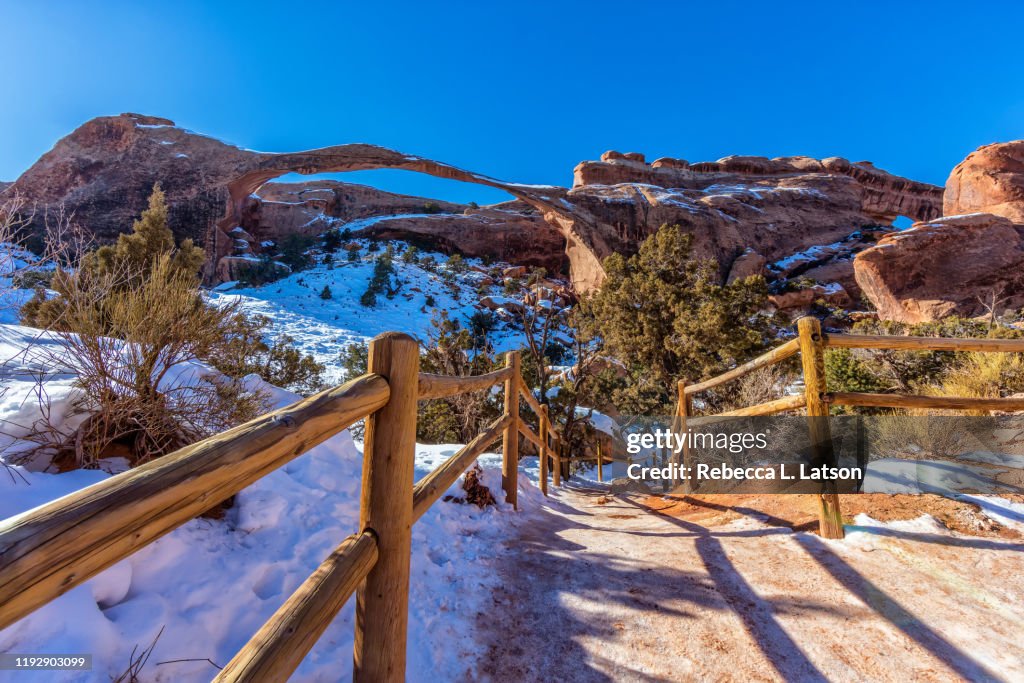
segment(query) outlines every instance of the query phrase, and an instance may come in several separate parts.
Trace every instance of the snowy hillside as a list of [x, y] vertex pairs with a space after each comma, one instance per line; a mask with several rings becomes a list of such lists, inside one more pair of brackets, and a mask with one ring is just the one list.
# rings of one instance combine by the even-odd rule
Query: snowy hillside
[[[363, 247], [361, 261], [346, 262], [342, 252], [329, 267], [321, 254], [312, 268], [262, 286], [248, 287], [233, 283], [222, 285], [209, 295], [213, 301], [240, 301], [245, 312], [266, 316], [273, 321], [272, 336], [288, 335], [295, 339], [294, 346], [326, 366], [328, 381], [341, 380], [341, 370], [337, 366], [338, 354], [352, 342], [364, 343], [384, 331], [401, 331], [423, 340], [430, 329], [432, 310], [442, 310], [465, 325], [468, 317], [477, 311], [482, 296], [489, 295], [498, 300], [502, 285], [475, 269], [449, 275], [451, 286], [444, 279], [446, 255], [421, 251], [422, 256], [432, 258], [438, 265], [435, 272], [396, 257], [394, 264], [398, 280], [403, 283], [394, 298], [379, 296], [375, 308], [361, 305], [360, 298], [366, 290], [374, 270], [373, 257], [380, 254], [367, 253], [368, 240], [357, 240]], [[498, 352], [522, 346], [521, 332], [513, 325], [499, 325], [492, 338]], [[479, 260], [466, 259], [467, 266], [481, 268]], [[331, 299], [323, 299], [320, 295], [326, 286], [330, 288]], [[392, 241], [401, 251], [406, 245]]]

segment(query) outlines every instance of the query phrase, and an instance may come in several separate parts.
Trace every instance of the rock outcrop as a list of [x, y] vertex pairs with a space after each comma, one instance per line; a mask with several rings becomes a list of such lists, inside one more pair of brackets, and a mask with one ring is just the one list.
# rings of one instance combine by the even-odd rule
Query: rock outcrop
[[916, 223], [910, 229], [884, 237], [877, 245], [858, 254], [855, 260], [856, 281], [876, 307], [881, 318], [910, 323], [934, 320], [949, 315], [973, 316], [985, 313], [985, 305], [994, 297], [1006, 308], [1024, 307], [1024, 226], [1016, 225], [1007, 218], [990, 214], [977, 213], [940, 218], [932, 221]]
[[[329, 223], [328, 218], [348, 219], [418, 212], [429, 218], [431, 211], [465, 211], [464, 206], [405, 196], [340, 183], [318, 182], [296, 186], [268, 181], [287, 173], [314, 174], [385, 168], [400, 168], [502, 189], [523, 200], [541, 215], [566, 189], [506, 183], [444, 164], [371, 145], [346, 145], [296, 153], [274, 154], [245, 150], [176, 126], [171, 120], [134, 114], [92, 119], [61, 140], [4, 192], [18, 192], [36, 211], [32, 229], [42, 231], [45, 212], [61, 207], [74, 214], [75, 220], [102, 243], [129, 229], [134, 218], [144, 209], [154, 182], [160, 182], [168, 198], [170, 225], [178, 238], [191, 238], [206, 250], [209, 262], [205, 273], [210, 280], [235, 269], [233, 262], [217, 269], [219, 259], [259, 254], [264, 241], [274, 241], [290, 231], [309, 232]], [[461, 252], [461, 240], [467, 241], [466, 254], [554, 264], [559, 258], [533, 258], [535, 250], [528, 238], [512, 240], [507, 233], [495, 235], [493, 253], [483, 251], [488, 242], [473, 230], [447, 231], [443, 238]], [[491, 228], [499, 223], [500, 208], [478, 219], [460, 220], [466, 228]], [[547, 231], [541, 248], [557, 242], [561, 253], [565, 242], [557, 229], [544, 222]], [[528, 223], [534, 230], [541, 224], [513, 210], [509, 218], [512, 225]], [[438, 223], [428, 219], [418, 229], [426, 238]], [[523, 255], [512, 250], [517, 244], [527, 250]], [[287, 205], [289, 195], [297, 201]]]
[[623, 183], [643, 183], [669, 188], [704, 189], [712, 185], [727, 183], [771, 182], [775, 178], [815, 175], [848, 176], [855, 181], [863, 213], [875, 223], [889, 225], [900, 214], [916, 220], [928, 220], [942, 215], [943, 188], [906, 179], [876, 168], [869, 162], [851, 162], [838, 156], [819, 160], [808, 157], [777, 157], [730, 156], [713, 162], [691, 163], [683, 159], [661, 158], [648, 165], [642, 159], [607, 151], [598, 162], [588, 161], [580, 163], [574, 171], [574, 187], [589, 185], [613, 185]]
[[277, 241], [289, 234], [319, 234], [337, 224], [383, 216], [400, 215], [462, 214], [468, 207], [464, 205], [383, 191], [372, 187], [329, 180], [305, 182], [267, 182], [251, 195], [243, 212], [241, 226], [256, 239]]
[[558, 274], [566, 271], [565, 240], [539, 213], [521, 202], [509, 202], [504, 204], [465, 210], [462, 214], [404, 215], [374, 219], [356, 231], [355, 235], [389, 239], [398, 239], [448, 253], [458, 252], [466, 256], [492, 259], [545, 268], [549, 273]]
[[[817, 246], [852, 240], [865, 226], [888, 226], [899, 214], [926, 220], [941, 215], [942, 188], [888, 174], [867, 162], [851, 163], [843, 159], [728, 157], [715, 162], [691, 163], [683, 159], [662, 158], [648, 164], [640, 156], [608, 152], [599, 161], [581, 163], [575, 168], [574, 186], [565, 199], [572, 205], [572, 218], [553, 216], [556, 221], [573, 221], [575, 235], [587, 247], [572, 259], [574, 284], [583, 289], [598, 285], [603, 275], [598, 260], [613, 252], [633, 253], [641, 241], [664, 223], [678, 224], [694, 235], [695, 254], [718, 259], [723, 279], [727, 278], [734, 261], [751, 248], [772, 264]], [[831, 267], [847, 291], [854, 287], [852, 263], [846, 257], [846, 263]], [[828, 265], [822, 260], [814, 266]]]
[[944, 216], [982, 212], [1002, 216], [1018, 224], [1024, 224], [1024, 139], [1010, 142], [986, 145], [972, 153], [952, 171], [947, 181], [944, 200]]
[[887, 236], [875, 247], [858, 254], [854, 262], [856, 280], [877, 309], [880, 317], [909, 323], [934, 320], [949, 315], [974, 316], [984, 314], [994, 302], [998, 313], [1024, 306], [1024, 140], [983, 146], [970, 155], [951, 172], [945, 189], [943, 218], [916, 223], [907, 231]]
[[100, 241], [109, 241], [130, 228], [132, 222], [146, 206], [154, 183], [160, 181], [169, 201], [169, 221], [178, 238], [191, 238], [206, 247], [210, 227], [223, 217], [228, 194], [226, 184], [247, 170], [254, 153], [175, 127], [171, 120], [134, 114], [92, 119], [61, 140], [15, 181], [6, 192], [17, 192], [36, 209], [33, 228], [43, 230], [43, 215], [61, 206]]
[[[601, 260], [615, 251], [629, 255], [664, 223], [676, 223], [694, 235], [694, 253], [719, 260], [723, 281], [748, 249], [764, 258], [771, 276], [778, 261], [813, 247], [847, 240], [865, 225], [887, 224], [898, 214], [926, 220], [938, 215], [941, 189], [888, 174], [863, 161], [855, 164], [839, 159], [733, 157], [694, 164], [665, 157], [647, 165], [644, 155], [608, 153], [599, 161], [579, 164], [573, 189], [505, 182], [443, 163], [371, 145], [351, 144], [302, 152], [270, 154], [244, 150], [178, 127], [168, 120], [132, 114], [94, 119], [61, 140], [6, 191], [17, 191], [43, 211], [62, 205], [102, 241], [128, 229], [145, 204], [153, 183], [160, 181], [168, 197], [172, 228], [179, 237], [191, 237], [208, 252], [207, 277], [213, 281], [234, 267], [216, 268], [221, 258], [254, 258], [289, 232], [313, 232], [356, 219], [391, 218], [358, 225], [367, 234], [422, 240], [462, 253], [558, 268], [567, 260], [574, 288], [582, 291], [599, 286], [604, 276]], [[515, 197], [517, 202], [471, 210], [437, 202], [428, 212], [422, 200], [334, 182], [291, 184], [269, 182], [290, 172], [307, 175], [381, 168], [403, 169], [500, 189]], [[740, 262], [736, 273], [752, 265]]]

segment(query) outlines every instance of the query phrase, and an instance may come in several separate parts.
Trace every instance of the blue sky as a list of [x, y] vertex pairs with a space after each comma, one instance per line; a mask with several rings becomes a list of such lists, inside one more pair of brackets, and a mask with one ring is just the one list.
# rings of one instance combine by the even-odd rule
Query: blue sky
[[[132, 111], [167, 117], [181, 125], [256, 150], [289, 151], [348, 142], [370, 142], [445, 161], [511, 181], [568, 184], [574, 164], [612, 149], [701, 161], [731, 154], [844, 156], [925, 181], [943, 183], [952, 167], [980, 144], [1024, 137], [1024, 3], [979, 2], [739, 3], [723, 2], [448, 3], [408, 2], [260, 3], [0, 2], [0, 179], [12, 180], [71, 129], [93, 116]], [[347, 175], [389, 189], [464, 200], [494, 200], [484, 189], [398, 171]]]

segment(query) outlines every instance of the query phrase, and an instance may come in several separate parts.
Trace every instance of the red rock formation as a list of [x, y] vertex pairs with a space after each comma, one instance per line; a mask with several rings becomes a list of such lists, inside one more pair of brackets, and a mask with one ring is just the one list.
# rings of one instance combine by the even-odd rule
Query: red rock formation
[[944, 215], [951, 215], [983, 212], [1005, 217], [1018, 224], [1024, 224], [1024, 139], [1010, 142], [982, 146], [954, 168], [947, 181], [944, 200]]
[[763, 275], [767, 261], [764, 256], [748, 248], [748, 249], [735, 259], [730, 266], [727, 278], [727, 282], [731, 283], [733, 281], [756, 275]]
[[17, 192], [37, 208], [34, 228], [41, 231], [44, 212], [63, 206], [100, 241], [108, 241], [130, 228], [132, 222], [146, 206], [153, 184], [159, 180], [168, 197], [170, 222], [176, 234], [204, 243], [210, 225], [223, 216], [227, 194], [225, 184], [244, 171], [254, 153], [176, 127], [167, 119], [131, 114], [97, 118], [84, 124], [60, 141], [14, 182], [7, 192]]
[[556, 274], [566, 271], [565, 241], [540, 214], [525, 207], [517, 211], [500, 205], [467, 210], [463, 215], [410, 215], [374, 220], [372, 224], [357, 231], [356, 235], [401, 240], [422, 245], [448, 253], [458, 252], [466, 256], [494, 259], [544, 268], [550, 273]]
[[267, 182], [251, 197], [255, 205], [247, 211], [243, 226], [254, 234], [267, 239], [278, 239], [290, 233], [320, 234], [333, 224], [378, 216], [428, 213], [461, 214], [467, 209], [466, 205], [387, 192], [372, 187], [329, 180], [303, 182]]
[[915, 224], [908, 230], [886, 236], [877, 245], [858, 254], [854, 263], [857, 282], [876, 307], [881, 318], [910, 323], [934, 320], [949, 315], [975, 316], [985, 312], [983, 301], [989, 300], [993, 293], [1008, 308], [1024, 307], [1024, 226], [1015, 225], [1005, 217], [976, 213], [947, 217]]
[[[601, 162], [586, 162], [577, 167], [577, 186], [572, 189], [508, 183], [442, 163], [370, 145], [353, 144], [295, 153], [269, 154], [240, 149], [177, 127], [165, 119], [128, 114], [91, 120], [63, 139], [10, 187], [45, 209], [62, 204], [101, 239], [110, 239], [128, 227], [144, 206], [153, 183], [160, 180], [169, 199], [171, 225], [179, 237], [192, 237], [208, 251], [208, 277], [215, 279], [219, 258], [257, 255], [268, 235], [280, 236], [290, 231], [317, 230], [332, 216], [340, 219], [405, 212], [411, 199], [374, 191], [371, 210], [338, 198], [344, 184], [305, 184], [300, 190], [268, 182], [286, 173], [313, 174], [384, 168], [409, 170], [505, 190], [532, 211], [499, 205], [465, 215], [407, 217], [386, 221], [371, 229], [374, 234], [424, 238], [462, 253], [554, 266], [562, 263], [550, 251], [562, 247], [578, 291], [597, 287], [605, 275], [600, 260], [614, 252], [631, 253], [664, 223], [678, 223], [695, 236], [695, 254], [718, 259], [724, 281], [734, 260], [751, 248], [771, 263], [807, 248], [841, 240], [867, 224], [889, 221], [896, 213], [929, 218], [937, 212], [937, 188], [893, 176], [864, 163], [854, 164], [838, 159], [732, 157], [696, 164], [664, 158], [648, 165], [640, 153], [606, 154]], [[297, 195], [297, 203], [286, 205], [277, 199]]]
[[[103, 242], [130, 228], [133, 220], [144, 208], [154, 182], [160, 182], [168, 198], [170, 225], [179, 238], [190, 237], [206, 249], [209, 260], [207, 276], [216, 277], [216, 263], [220, 258], [238, 255], [240, 244], [235, 229], [240, 227], [256, 239], [262, 238], [260, 227], [274, 226], [276, 237], [291, 229], [300, 229], [319, 204], [328, 207], [330, 202], [314, 196], [289, 209], [271, 205], [254, 193], [274, 178], [287, 173], [313, 174], [383, 168], [399, 168], [498, 188], [522, 199], [537, 210], [545, 211], [566, 191], [562, 188], [526, 186], [503, 182], [437, 162], [370, 145], [346, 145], [298, 153], [272, 154], [247, 151], [175, 126], [170, 120], [133, 114], [92, 119], [61, 140], [6, 190], [18, 192], [37, 208], [35, 230], [42, 230], [42, 214], [61, 205], [74, 213], [77, 222]], [[379, 214], [367, 208], [366, 215], [394, 214], [414, 200], [418, 205], [430, 201], [377, 192], [375, 199], [381, 202]], [[498, 252], [518, 259], [508, 252], [509, 239], [498, 239]], [[266, 191], [276, 197], [289, 191], [275, 184]], [[496, 224], [496, 214], [476, 223], [477, 228]], [[485, 242], [477, 235], [465, 236], [479, 247]], [[360, 212], [334, 207], [335, 213], [353, 215]], [[436, 201], [441, 210], [460, 207]], [[547, 239], [558, 238], [558, 230], [552, 227]], [[522, 222], [522, 215], [514, 213], [512, 222]], [[245, 253], [259, 252], [257, 243]], [[324, 186], [313, 186], [309, 190], [325, 190]], [[532, 251], [522, 256], [527, 263]]]
[[861, 195], [855, 182], [848, 176], [817, 175], [782, 177], [768, 180], [714, 184], [701, 189], [666, 188], [646, 183], [623, 183], [612, 185], [586, 185], [573, 188], [566, 198], [572, 212], [569, 217], [555, 216], [555, 220], [571, 220], [579, 241], [594, 259], [588, 262], [583, 252], [572, 259], [572, 280], [579, 290], [599, 285], [603, 274], [598, 260], [614, 252], [632, 254], [641, 242], [664, 224], [677, 224], [694, 236], [694, 255], [719, 261], [722, 279], [726, 279], [733, 261], [748, 249], [755, 251], [771, 263], [812, 247], [844, 240], [871, 221], [862, 211]]
[[889, 225], [897, 216], [904, 215], [917, 220], [927, 220], [941, 215], [943, 188], [902, 178], [876, 168], [869, 162], [852, 163], [836, 156], [819, 161], [809, 157], [780, 157], [772, 159], [749, 156], [730, 156], [717, 161], [692, 164], [683, 160], [662, 158], [649, 165], [643, 163], [643, 159], [606, 151], [599, 162], [587, 161], [580, 163], [574, 171], [574, 187], [599, 184], [642, 183], [674, 188], [703, 189], [713, 184], [755, 182], [759, 180], [811, 174], [844, 175], [855, 179], [861, 198], [861, 211], [875, 222]]

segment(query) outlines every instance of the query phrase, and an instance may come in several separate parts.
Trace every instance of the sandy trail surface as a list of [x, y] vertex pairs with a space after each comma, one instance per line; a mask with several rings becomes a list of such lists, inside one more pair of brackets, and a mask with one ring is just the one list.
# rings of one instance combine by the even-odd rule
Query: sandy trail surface
[[1024, 680], [1024, 543], [1019, 539], [955, 534], [931, 518], [847, 527], [847, 539], [835, 542], [779, 523], [776, 517], [732, 506], [726, 515], [711, 508], [687, 510], [658, 498], [606, 494], [594, 488], [561, 488], [541, 506], [522, 510], [516, 538], [507, 545], [498, 563], [504, 587], [493, 596], [493, 610], [479, 616], [480, 658], [472, 680], [507, 681], [795, 681]]

